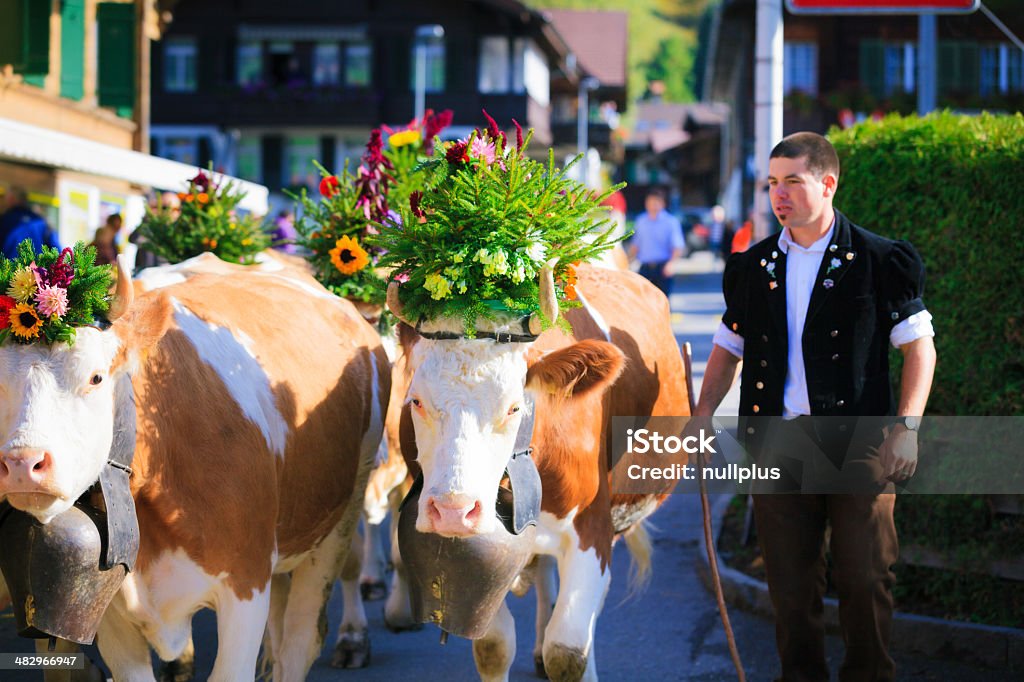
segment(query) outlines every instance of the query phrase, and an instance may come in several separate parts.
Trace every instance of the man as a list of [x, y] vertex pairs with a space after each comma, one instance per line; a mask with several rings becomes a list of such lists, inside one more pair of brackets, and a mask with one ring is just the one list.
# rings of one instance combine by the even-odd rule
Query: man
[[11, 187], [8, 193], [7, 199], [8, 209], [0, 218], [0, 245], [5, 256], [10, 259], [16, 258], [18, 245], [27, 237], [33, 241], [34, 249], [38, 253], [44, 244], [60, 250], [60, 245], [55, 233], [48, 225], [43, 217], [32, 211], [28, 204], [28, 197], [24, 189], [17, 187]]
[[666, 205], [664, 193], [658, 189], [652, 189], [647, 195], [645, 202], [646, 212], [637, 218], [634, 225], [634, 234], [630, 247], [630, 255], [633, 260], [638, 260], [640, 264], [640, 273], [664, 292], [666, 296], [670, 296], [671, 274], [671, 263], [683, 256], [684, 240], [680, 221], [664, 210]]
[[[877, 428], [872, 447], [853, 454], [877, 476], [878, 489], [886, 493], [754, 494], [755, 517], [776, 617], [777, 643], [784, 681], [828, 681], [821, 603], [825, 585], [825, 525], [831, 525], [832, 578], [840, 598], [840, 624], [847, 652], [838, 677], [844, 682], [894, 680], [894, 665], [888, 651], [893, 606], [891, 590], [898, 547], [893, 517], [894, 497], [886, 479], [901, 482], [913, 475], [917, 462], [917, 427], [929, 394], [935, 363], [931, 318], [922, 301], [924, 266], [910, 243], [887, 240], [853, 224], [832, 206], [839, 178], [838, 158], [830, 143], [818, 134], [800, 132], [783, 139], [772, 152], [768, 169], [771, 206], [784, 230], [728, 260], [722, 283], [727, 305], [707, 366], [695, 418], [711, 417], [742, 367], [739, 432], [750, 452], [771, 451], [756, 417], [781, 416], [780, 428], [828, 450], [818, 416], [839, 417], [841, 431], [858, 416], [898, 415]], [[888, 368], [889, 343], [901, 349], [904, 359], [899, 403], [894, 402]], [[796, 462], [806, 453], [789, 452]]]

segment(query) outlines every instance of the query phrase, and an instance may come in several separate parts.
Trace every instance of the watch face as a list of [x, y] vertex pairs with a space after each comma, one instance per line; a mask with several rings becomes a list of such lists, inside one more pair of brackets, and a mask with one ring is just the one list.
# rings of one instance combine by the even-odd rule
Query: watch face
[[919, 425], [918, 419], [915, 417], [904, 417], [902, 421], [906, 428], [910, 430], [917, 430]]

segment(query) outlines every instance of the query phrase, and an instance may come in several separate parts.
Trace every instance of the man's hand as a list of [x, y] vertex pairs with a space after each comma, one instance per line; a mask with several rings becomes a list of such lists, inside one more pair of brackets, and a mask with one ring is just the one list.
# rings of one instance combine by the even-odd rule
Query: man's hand
[[[712, 416], [708, 415], [705, 416], [695, 415], [689, 418], [681, 434], [681, 438], [692, 437], [696, 438], [693, 442], [699, 443], [706, 440], [710, 434], [712, 440], [715, 433]], [[712, 457], [711, 453], [703, 454], [699, 451], [696, 453], [688, 453], [688, 464], [695, 467], [699, 464], [706, 466], [710, 464]], [[717, 444], [713, 446], [717, 451]]]
[[918, 461], [918, 436], [917, 431], [910, 430], [901, 424], [891, 427], [884, 441], [878, 449], [878, 453], [882, 470], [882, 478], [895, 481], [905, 481], [914, 475]]

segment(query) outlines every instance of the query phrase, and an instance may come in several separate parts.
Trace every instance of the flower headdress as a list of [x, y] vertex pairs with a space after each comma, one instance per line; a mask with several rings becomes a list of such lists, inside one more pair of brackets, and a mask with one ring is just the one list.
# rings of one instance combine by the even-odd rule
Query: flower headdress
[[420, 121], [414, 121], [401, 131], [383, 127], [389, 135], [386, 145], [380, 129], [373, 130], [357, 171], [353, 174], [346, 165], [340, 175], [333, 175], [317, 163], [322, 176], [319, 200], [313, 200], [304, 193], [296, 197], [302, 209], [295, 226], [300, 235], [298, 244], [308, 249], [318, 280], [336, 295], [373, 304], [384, 303], [384, 283], [374, 267], [380, 250], [366, 244], [366, 237], [378, 233], [378, 226], [396, 217], [389, 207], [396, 202], [407, 203], [409, 195], [422, 184], [422, 174], [418, 169], [422, 154], [432, 147], [434, 137], [451, 122], [452, 112], [446, 111], [436, 115], [430, 112]]
[[65, 248], [62, 252], [45, 245], [37, 255], [29, 238], [18, 245], [18, 257], [12, 261], [0, 254], [0, 345], [11, 339], [24, 344], [36, 342], [74, 344], [77, 327], [94, 324], [97, 316], [107, 312], [110, 305], [110, 290], [113, 279], [111, 266], [95, 264], [95, 248], [78, 241], [74, 249]]
[[236, 208], [246, 195], [232, 182], [215, 183], [212, 173], [201, 171], [189, 181], [188, 191], [177, 194], [181, 202], [180, 212], [148, 211], [139, 229], [147, 241], [146, 248], [172, 263], [177, 263], [205, 252], [211, 252], [227, 262], [246, 264], [255, 263], [255, 255], [270, 246], [270, 237], [266, 234], [260, 221], [251, 215], [237, 215]]
[[411, 194], [408, 207], [401, 207], [403, 223], [389, 225], [371, 242], [385, 251], [379, 264], [395, 268], [392, 281], [402, 283], [398, 290], [403, 316], [411, 321], [461, 316], [466, 336], [474, 336], [477, 318], [495, 319], [496, 313], [523, 315], [540, 310], [541, 288], [539, 282], [542, 269], [550, 269], [555, 280], [550, 311], [576, 305], [575, 265], [593, 258], [616, 242], [610, 221], [593, 215], [602, 200], [623, 185], [618, 185], [599, 195], [566, 176], [569, 167], [557, 169], [550, 149], [546, 166], [525, 156], [531, 134], [524, 140], [521, 128], [516, 121], [516, 143], [514, 148], [488, 115], [489, 130], [477, 130], [467, 139], [437, 145], [432, 160], [423, 165], [427, 175], [425, 190]]

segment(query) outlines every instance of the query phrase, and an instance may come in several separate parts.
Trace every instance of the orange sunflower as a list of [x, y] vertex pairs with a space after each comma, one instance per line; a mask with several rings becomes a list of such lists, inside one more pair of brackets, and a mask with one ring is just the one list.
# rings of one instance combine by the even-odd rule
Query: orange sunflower
[[331, 261], [340, 273], [347, 275], [352, 275], [366, 267], [370, 263], [369, 255], [360, 245], [357, 240], [346, 235], [337, 240], [335, 248], [329, 251]]
[[38, 336], [42, 326], [42, 321], [39, 317], [34, 307], [25, 303], [20, 303], [9, 310], [9, 319], [10, 327], [15, 335], [24, 339], [30, 339]]

